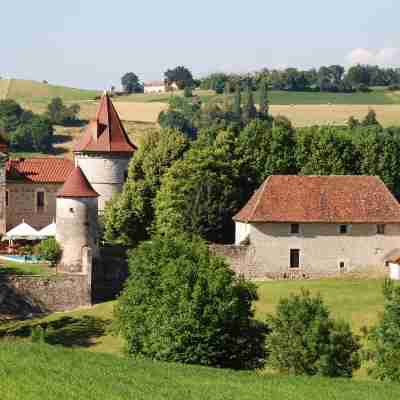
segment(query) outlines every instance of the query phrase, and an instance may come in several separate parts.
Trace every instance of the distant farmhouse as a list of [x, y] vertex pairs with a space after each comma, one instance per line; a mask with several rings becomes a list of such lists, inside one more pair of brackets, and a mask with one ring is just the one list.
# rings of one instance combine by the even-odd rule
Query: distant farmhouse
[[165, 93], [169, 91], [174, 91], [178, 89], [177, 85], [174, 83], [170, 84], [172, 85], [168, 85], [163, 81], [152, 81], [148, 82], [144, 82], [144, 93], [150, 94], [151, 93]]
[[263, 184], [244, 207], [234, 218], [236, 226], [236, 245], [242, 245], [241, 250], [246, 249], [238, 268], [244, 274], [255, 277], [278, 277], [282, 278], [324, 276], [348, 272], [366, 272], [372, 270], [384, 271], [386, 262], [398, 249], [400, 242], [400, 205], [380, 179], [374, 176], [270, 176]]

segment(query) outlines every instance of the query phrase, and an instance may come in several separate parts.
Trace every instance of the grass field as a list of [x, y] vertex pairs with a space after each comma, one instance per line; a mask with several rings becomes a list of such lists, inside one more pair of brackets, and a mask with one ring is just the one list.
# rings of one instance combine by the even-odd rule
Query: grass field
[[252, 372], [238, 372], [208, 368], [119, 358], [105, 354], [90, 354], [77, 350], [71, 350], [35, 344], [5, 343], [0, 346], [0, 390], [2, 400], [22, 399], [27, 400], [66, 399], [70, 400], [79, 399], [95, 400], [102, 399], [112, 400], [116, 399], [155, 400], [159, 399], [214, 400], [250, 399], [287, 400], [396, 400], [400, 392], [400, 385], [394, 384], [352, 380], [294, 377], [260, 374]]
[[23, 103], [27, 102], [28, 103], [32, 102], [47, 103], [54, 97], [60, 97], [65, 101], [79, 101], [92, 99], [100, 93], [100, 91], [79, 89], [56, 85], [48, 84], [36, 81], [17, 79], [4, 79], [0, 81], [0, 99], [12, 99]]
[[54, 268], [50, 268], [48, 264], [40, 263], [21, 263], [5, 260], [0, 260], [0, 274], [7, 274], [30, 275], [50, 275], [55, 272]]
[[[321, 293], [333, 316], [344, 320], [350, 323], [355, 333], [359, 334], [362, 327], [373, 325], [377, 320], [379, 314], [383, 309], [382, 280], [376, 279], [367, 280], [361, 279], [327, 279], [323, 280], [297, 281], [280, 281], [260, 282], [258, 286], [259, 300], [256, 304], [256, 317], [264, 321], [268, 313], [273, 313], [278, 302], [281, 297], [286, 297], [291, 293], [298, 293], [303, 287], [315, 294]], [[109, 352], [120, 354], [122, 347], [122, 340], [111, 334], [109, 326], [113, 316], [114, 302], [107, 302], [88, 308], [65, 313], [56, 313], [44, 318], [29, 321], [14, 322], [0, 326], [0, 336], [10, 332], [14, 335], [24, 337], [29, 334], [30, 327], [37, 324], [50, 325], [56, 325], [55, 333], [56, 337], [59, 328], [59, 343], [71, 346], [80, 346], [80, 338], [84, 336], [87, 340], [85, 347], [91, 351], [100, 352]], [[105, 327], [100, 335], [97, 330], [92, 336], [90, 325], [90, 319], [94, 319], [98, 325]], [[68, 343], [62, 342], [64, 336], [68, 337]], [[65, 323], [57, 325], [63, 318]], [[89, 323], [89, 327], [85, 326]]]

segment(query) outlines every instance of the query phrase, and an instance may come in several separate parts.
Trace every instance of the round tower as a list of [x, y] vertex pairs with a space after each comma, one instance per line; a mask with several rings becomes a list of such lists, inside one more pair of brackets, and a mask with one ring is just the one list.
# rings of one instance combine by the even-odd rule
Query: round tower
[[76, 167], [69, 176], [61, 189], [57, 192], [56, 223], [56, 238], [62, 249], [62, 255], [60, 263], [60, 270], [66, 272], [76, 272], [89, 273], [91, 266], [91, 260], [98, 257], [98, 194], [92, 187], [79, 167]]
[[74, 151], [75, 165], [80, 167], [92, 186], [99, 195], [98, 205], [100, 214], [104, 209], [106, 202], [112, 198], [113, 194], [121, 191], [127, 175], [128, 165], [133, 154], [137, 149], [135, 145], [131, 143], [128, 136], [125, 131], [120, 119], [107, 93], [102, 96], [98, 111], [95, 119], [90, 122], [85, 129], [80, 141], [74, 147]]

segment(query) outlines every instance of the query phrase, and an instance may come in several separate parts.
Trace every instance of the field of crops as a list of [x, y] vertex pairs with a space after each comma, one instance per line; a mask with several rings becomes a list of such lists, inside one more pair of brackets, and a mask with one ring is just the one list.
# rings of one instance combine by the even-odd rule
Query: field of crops
[[157, 400], [173, 399], [198, 400], [206, 399], [221, 400], [245, 399], [292, 400], [354, 400], [358, 399], [373, 400], [397, 400], [400, 392], [400, 385], [385, 383], [337, 379], [310, 378], [260, 374], [252, 372], [238, 372], [201, 367], [177, 365], [143, 360], [132, 360], [105, 354], [89, 354], [81, 350], [71, 350], [44, 345], [15, 343], [0, 344], [0, 390], [2, 400], [40, 400], [55, 399], [82, 400], [114, 399]]

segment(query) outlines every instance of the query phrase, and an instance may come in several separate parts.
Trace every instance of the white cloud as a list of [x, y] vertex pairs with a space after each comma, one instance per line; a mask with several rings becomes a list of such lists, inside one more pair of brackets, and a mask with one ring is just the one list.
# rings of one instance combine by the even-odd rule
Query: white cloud
[[358, 64], [366, 64], [384, 66], [394, 66], [400, 64], [400, 48], [389, 47], [376, 50], [361, 48], [357, 48], [352, 50], [347, 56], [347, 60], [351, 65]]

